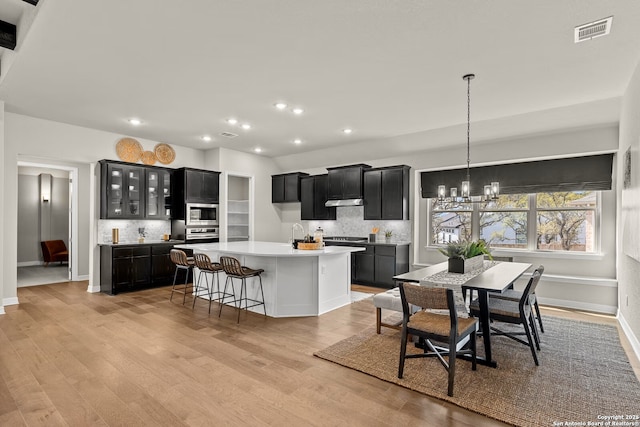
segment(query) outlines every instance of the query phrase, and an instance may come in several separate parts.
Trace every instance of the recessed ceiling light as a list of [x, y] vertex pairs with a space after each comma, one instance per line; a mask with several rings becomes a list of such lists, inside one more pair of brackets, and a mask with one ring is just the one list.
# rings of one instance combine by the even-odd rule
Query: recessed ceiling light
[[226, 120], [228, 124], [234, 125], [238, 123], [238, 120], [234, 118], [230, 118]]
[[300, 115], [305, 111], [301, 108], [297, 107], [292, 109], [292, 112], [297, 115]]
[[140, 119], [136, 118], [130, 118], [128, 121], [130, 124], [136, 126], [141, 124], [143, 122]]
[[298, 138], [296, 139], [294, 139], [293, 142], [295, 144], [301, 144], [302, 142], [302, 140]]
[[257, 153], [263, 152], [261, 151], [263, 150], [259, 147], [257, 147], [253, 150]]
[[246, 130], [247, 130], [251, 129], [251, 125], [246, 123], [245, 123], [241, 125], [242, 128]]
[[287, 105], [288, 104], [281, 102], [279, 102], [273, 105], [277, 108], [277, 109], [282, 110], [286, 109]]
[[211, 136], [207, 135], [203, 135], [201, 139], [206, 142], [210, 142], [212, 140]]
[[345, 134], [350, 134], [354, 131], [353, 130], [349, 128], [346, 128], [341, 131]]

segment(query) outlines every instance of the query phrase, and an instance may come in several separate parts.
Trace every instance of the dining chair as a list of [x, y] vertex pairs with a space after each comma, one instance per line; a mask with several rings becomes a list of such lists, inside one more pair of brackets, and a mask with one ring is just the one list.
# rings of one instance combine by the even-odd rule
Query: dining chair
[[[398, 378], [403, 378], [405, 359], [413, 358], [436, 357], [442, 365], [448, 372], [448, 395], [453, 397], [456, 357], [462, 355], [471, 355], [472, 370], [476, 370], [476, 333], [478, 325], [477, 319], [471, 318], [458, 317], [452, 289], [440, 287], [430, 287], [407, 283], [399, 284], [403, 310], [403, 315]], [[424, 341], [424, 352], [416, 354], [407, 354], [407, 345], [408, 335], [416, 336]], [[463, 347], [458, 350], [458, 345], [466, 338], [470, 339], [468, 348]], [[414, 313], [410, 305], [421, 307], [423, 309]], [[448, 343], [448, 347], [433, 344], [433, 341], [440, 343]], [[429, 310], [447, 310], [446, 314]], [[448, 361], [443, 357], [448, 355]]]
[[[533, 273], [522, 294], [521, 298], [517, 301], [506, 299], [502, 299], [490, 294], [488, 299], [489, 313], [489, 319], [493, 322], [500, 322], [512, 324], [520, 324], [524, 327], [524, 332], [507, 332], [500, 329], [493, 325], [489, 326], [492, 332], [491, 335], [504, 336], [523, 344], [529, 346], [536, 366], [540, 366], [536, 350], [540, 350], [540, 343], [530, 297], [534, 292], [544, 271], [544, 266], [540, 265]], [[472, 316], [480, 317], [480, 308], [478, 299], [475, 299], [470, 305], [470, 312]], [[526, 335], [527, 342], [517, 336]]]

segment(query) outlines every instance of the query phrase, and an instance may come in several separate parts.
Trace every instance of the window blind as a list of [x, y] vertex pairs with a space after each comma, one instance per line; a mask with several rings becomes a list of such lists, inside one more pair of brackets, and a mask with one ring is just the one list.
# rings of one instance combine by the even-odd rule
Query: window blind
[[[500, 182], [500, 194], [521, 194], [547, 192], [578, 191], [589, 191], [610, 190], [612, 186], [613, 153], [599, 155], [526, 162], [470, 168], [471, 195], [483, 195], [483, 185], [496, 181]], [[421, 172], [421, 193], [423, 198], [437, 198], [437, 185], [445, 185], [448, 192], [450, 187], [457, 187], [459, 193], [461, 182], [466, 179], [466, 168], [426, 172]]]

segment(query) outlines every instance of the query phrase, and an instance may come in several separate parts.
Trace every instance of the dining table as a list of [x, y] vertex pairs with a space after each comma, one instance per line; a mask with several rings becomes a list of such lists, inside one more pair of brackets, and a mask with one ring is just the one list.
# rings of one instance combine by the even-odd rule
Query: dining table
[[444, 262], [395, 276], [394, 281], [399, 282], [409, 282], [418, 283], [423, 286], [450, 287], [458, 294], [457, 299], [461, 301], [462, 297], [460, 288], [463, 286], [472, 292], [477, 290], [480, 309], [480, 322], [485, 354], [477, 357], [477, 362], [490, 367], [497, 367], [497, 361], [493, 360], [491, 345], [491, 337], [489, 307], [488, 301], [490, 293], [501, 293], [512, 287], [514, 282], [522, 276], [533, 265], [529, 263], [515, 262], [506, 262], [486, 260], [481, 268], [462, 274], [448, 272], [448, 263]]

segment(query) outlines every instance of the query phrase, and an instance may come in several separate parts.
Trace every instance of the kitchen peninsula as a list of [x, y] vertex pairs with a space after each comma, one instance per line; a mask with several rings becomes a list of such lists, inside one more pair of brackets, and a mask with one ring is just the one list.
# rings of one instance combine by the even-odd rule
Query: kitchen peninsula
[[[205, 253], [214, 261], [218, 261], [220, 256], [231, 256], [237, 258], [241, 264], [256, 269], [263, 269], [262, 279], [264, 292], [266, 312], [269, 317], [317, 316], [350, 303], [351, 265], [351, 252], [363, 251], [364, 248], [341, 246], [325, 247], [318, 250], [303, 250], [293, 249], [289, 243], [246, 241], [218, 243], [176, 245], [177, 248], [190, 249], [197, 253]], [[247, 286], [249, 296], [255, 296], [259, 291], [257, 279], [248, 279]], [[223, 272], [220, 281], [223, 287], [225, 278]], [[239, 281], [236, 285], [236, 291], [239, 295]], [[253, 310], [262, 314], [262, 308]]]

